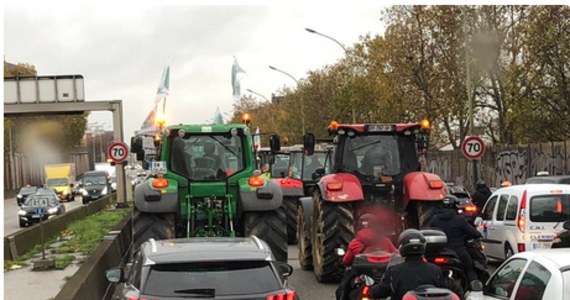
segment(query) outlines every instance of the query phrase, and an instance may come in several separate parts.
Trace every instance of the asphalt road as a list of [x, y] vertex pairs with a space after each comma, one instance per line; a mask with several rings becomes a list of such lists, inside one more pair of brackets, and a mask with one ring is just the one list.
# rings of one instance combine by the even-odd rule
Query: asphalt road
[[[4, 237], [10, 234], [18, 231], [22, 229], [19, 226], [18, 212], [19, 208], [15, 197], [4, 200]], [[81, 197], [77, 196], [75, 201], [69, 202], [64, 203], [67, 212], [72, 210], [82, 205]]]

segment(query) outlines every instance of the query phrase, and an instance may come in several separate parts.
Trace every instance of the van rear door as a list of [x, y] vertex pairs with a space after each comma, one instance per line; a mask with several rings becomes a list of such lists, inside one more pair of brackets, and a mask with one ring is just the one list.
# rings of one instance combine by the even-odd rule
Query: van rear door
[[530, 195], [528, 204], [529, 210], [527, 223], [528, 237], [526, 248], [532, 250], [546, 248], [550, 248], [555, 234], [563, 230], [562, 225], [564, 222], [570, 220], [570, 192], [561, 190], [553, 190], [544, 192], [537, 192]]

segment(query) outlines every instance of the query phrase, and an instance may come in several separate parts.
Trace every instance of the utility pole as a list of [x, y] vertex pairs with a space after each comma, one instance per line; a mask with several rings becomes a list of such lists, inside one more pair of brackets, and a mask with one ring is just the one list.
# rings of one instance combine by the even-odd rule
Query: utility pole
[[[464, 37], [464, 50], [466, 74], [465, 82], [468, 104], [468, 125], [467, 136], [473, 136], [474, 122], [474, 106], [472, 94], [471, 79], [470, 69], [468, 40], [467, 35], [467, 23], [466, 21], [467, 7], [461, 5], [462, 25]], [[468, 160], [468, 174], [472, 174], [473, 178], [470, 182], [474, 187], [479, 178], [478, 165], [477, 160]]]

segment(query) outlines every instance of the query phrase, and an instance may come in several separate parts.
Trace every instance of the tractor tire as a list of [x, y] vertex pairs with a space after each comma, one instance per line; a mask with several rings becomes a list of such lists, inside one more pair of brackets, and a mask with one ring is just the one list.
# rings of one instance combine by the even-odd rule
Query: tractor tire
[[134, 252], [136, 252], [142, 244], [152, 238], [156, 240], [172, 239], [175, 238], [175, 221], [174, 214], [170, 213], [147, 213], [139, 211], [135, 207], [133, 217]]
[[306, 222], [311, 220], [306, 220], [303, 206], [299, 203], [297, 210], [297, 217], [298, 225], [297, 229], [298, 233], [298, 256], [299, 262], [301, 269], [306, 270], [313, 270], [312, 254], [312, 250], [311, 241], [309, 237], [310, 232], [308, 232]]
[[270, 211], [264, 211], [246, 212], [244, 219], [245, 236], [249, 236], [254, 235], [263, 240], [269, 245], [276, 260], [280, 262], [287, 262], [288, 257], [287, 254], [288, 247], [287, 242], [287, 221], [283, 207]]
[[283, 207], [284, 207], [287, 219], [287, 238], [288, 244], [297, 244], [297, 198], [292, 197], [288, 197], [283, 199]]
[[347, 249], [348, 244], [354, 236], [354, 219], [352, 207], [350, 203], [335, 203], [325, 202], [320, 196], [313, 204], [313, 224], [312, 229], [313, 233], [312, 237], [313, 255], [313, 269], [316, 279], [320, 282], [337, 282], [342, 278], [344, 270], [341, 259], [336, 253], [335, 248]]
[[427, 227], [433, 217], [439, 209], [440, 201], [415, 201], [416, 207], [417, 219], [419, 228]]

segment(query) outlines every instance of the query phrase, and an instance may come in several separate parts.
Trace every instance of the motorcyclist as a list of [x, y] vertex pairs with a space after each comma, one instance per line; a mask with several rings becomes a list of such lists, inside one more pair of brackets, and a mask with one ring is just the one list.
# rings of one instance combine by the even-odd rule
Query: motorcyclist
[[443, 201], [443, 207], [434, 216], [429, 225], [431, 227], [437, 227], [443, 231], [447, 237], [447, 243], [446, 247], [456, 252], [462, 262], [465, 273], [469, 283], [477, 279], [477, 276], [473, 268], [473, 261], [465, 246], [466, 239], [473, 238], [479, 238], [483, 236], [476, 228], [468, 223], [464, 216], [457, 213], [459, 201], [454, 195], [448, 195]]
[[438, 266], [424, 261], [423, 256], [425, 252], [426, 244], [426, 240], [422, 233], [416, 229], [407, 229], [400, 234], [398, 241], [400, 254], [406, 259], [403, 263], [388, 268], [380, 283], [372, 286], [369, 294], [373, 299], [390, 297], [394, 300], [400, 300], [408, 292], [422, 285], [432, 285], [445, 288], [443, 272]]
[[[356, 237], [349, 242], [348, 249], [345, 254], [342, 261], [345, 266], [350, 267], [352, 264], [354, 259], [357, 254], [370, 252], [376, 250], [382, 250], [391, 253], [399, 253], [399, 251], [383, 233], [383, 231], [377, 223], [374, 215], [365, 212], [359, 219], [357, 223], [357, 232]], [[352, 282], [357, 275], [352, 269], [347, 268], [336, 292], [337, 299], [348, 299], [351, 281]]]
[[479, 180], [476, 184], [476, 189], [473, 195], [473, 202], [477, 207], [479, 212], [482, 209], [486, 202], [492, 194], [491, 190], [489, 188], [483, 180]]

